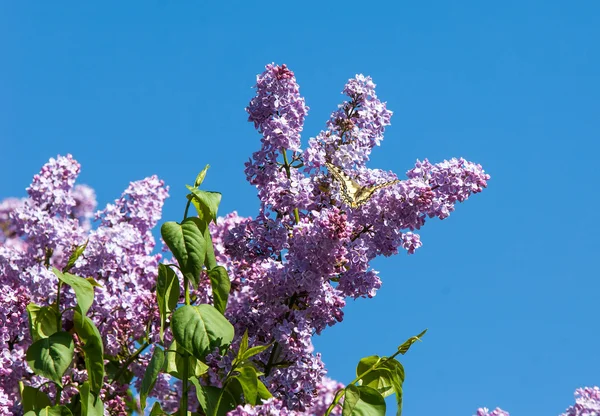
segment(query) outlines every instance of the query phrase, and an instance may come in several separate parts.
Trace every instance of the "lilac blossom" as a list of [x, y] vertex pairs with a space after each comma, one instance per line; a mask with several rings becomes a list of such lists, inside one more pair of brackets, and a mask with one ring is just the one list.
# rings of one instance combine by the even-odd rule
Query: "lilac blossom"
[[577, 388], [575, 392], [575, 405], [571, 406], [563, 413], [559, 416], [600, 416], [600, 388], [596, 386], [594, 387]]
[[0, 244], [6, 243], [8, 240], [13, 239], [18, 233], [17, 225], [13, 218], [9, 214], [14, 211], [23, 204], [23, 200], [15, 198], [8, 198], [0, 202]]
[[[50, 159], [33, 179], [31, 186], [27, 190], [29, 197], [23, 200], [10, 200], [0, 203], [0, 358], [0, 408], [7, 407], [15, 414], [21, 413], [17, 386], [19, 379], [32, 386], [42, 385], [43, 379], [32, 374], [24, 359], [26, 350], [31, 343], [27, 329], [26, 305], [31, 302], [44, 306], [54, 302], [57, 280], [49, 266], [62, 268], [75, 246], [88, 242], [84, 255], [79, 258], [71, 272], [94, 279], [102, 285], [96, 288], [95, 301], [89, 313], [102, 334], [106, 355], [115, 357], [117, 363], [137, 350], [136, 341], [146, 334], [147, 327], [151, 328], [151, 334], [157, 337], [159, 321], [153, 290], [160, 255], [154, 254], [155, 242], [151, 232], [161, 217], [162, 206], [168, 194], [163, 182], [154, 176], [131, 184], [121, 197], [94, 216], [96, 203], [94, 191], [85, 185], [74, 185], [81, 167], [70, 155]], [[101, 395], [111, 415], [125, 410], [124, 394], [129, 385], [106, 382]], [[71, 367], [64, 376], [65, 384], [72, 383], [62, 392], [61, 401], [67, 401], [76, 391], [75, 387], [88, 377], [82, 368]], [[74, 293], [66, 287], [61, 300], [61, 309], [74, 305]], [[168, 396], [174, 388], [164, 374], [159, 385], [163, 390], [154, 393]], [[146, 365], [150, 357], [146, 351], [133, 365]], [[100, 225], [95, 229], [91, 229], [91, 218], [96, 218]], [[56, 391], [49, 389], [51, 397]]]
[[509, 416], [509, 413], [499, 408], [494, 409], [496, 410], [489, 411], [489, 409], [484, 407], [485, 408], [479, 408], [475, 416]]
[[239, 406], [234, 410], [228, 413], [229, 416], [279, 416], [277, 415], [286, 416], [301, 416], [297, 411], [287, 409], [281, 401], [275, 398], [269, 398], [260, 405], [256, 406], [247, 405]]
[[[251, 344], [276, 343], [257, 358], [263, 363], [264, 381], [280, 403], [289, 410], [307, 412], [316, 403], [326, 372], [319, 354], [314, 352], [312, 336], [341, 321], [346, 297], [374, 297], [381, 284], [379, 275], [369, 264], [376, 256], [396, 254], [401, 247], [411, 254], [423, 244], [416, 233], [429, 217], [446, 218], [457, 203], [485, 188], [489, 176], [479, 166], [463, 160], [452, 159], [435, 165], [419, 161], [402, 182], [395, 173], [366, 167], [372, 149], [380, 145], [392, 114], [375, 94], [375, 85], [370, 77], [358, 75], [347, 83], [343, 91], [348, 98], [332, 114], [325, 130], [310, 140], [306, 150], [301, 150], [299, 136], [307, 110], [293, 74], [287, 67], [270, 64], [257, 78], [256, 95], [248, 106], [249, 119], [261, 135], [261, 147], [246, 165], [247, 179], [256, 187], [261, 206], [256, 218], [240, 218], [235, 213], [219, 220], [212, 230], [217, 258], [228, 270], [233, 284], [226, 316], [236, 327], [236, 335], [249, 330]], [[360, 185], [370, 186], [395, 180], [394, 185], [378, 190], [367, 203], [354, 208], [348, 207], [340, 197], [340, 184], [321, 168], [327, 162], [336, 165]], [[212, 380], [225, 371], [214, 368]], [[276, 366], [284, 361], [287, 366]]]

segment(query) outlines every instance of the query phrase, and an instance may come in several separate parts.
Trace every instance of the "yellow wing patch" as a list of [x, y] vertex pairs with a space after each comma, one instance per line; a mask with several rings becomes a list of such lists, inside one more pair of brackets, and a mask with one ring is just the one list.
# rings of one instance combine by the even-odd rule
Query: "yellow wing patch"
[[391, 186], [402, 181], [396, 180], [390, 181], [370, 187], [360, 185], [343, 172], [341, 168], [325, 161], [325, 164], [331, 174], [340, 184], [341, 195], [343, 202], [353, 208], [355, 208], [367, 202], [377, 190]]

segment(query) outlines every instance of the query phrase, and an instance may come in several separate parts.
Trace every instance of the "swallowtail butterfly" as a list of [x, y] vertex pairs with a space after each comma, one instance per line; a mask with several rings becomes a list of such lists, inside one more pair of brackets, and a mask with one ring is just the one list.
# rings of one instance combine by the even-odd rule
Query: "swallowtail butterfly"
[[351, 208], [355, 208], [367, 202], [377, 190], [402, 182], [399, 180], [390, 181], [370, 187], [360, 185], [343, 172], [341, 168], [325, 161], [325, 164], [329, 171], [340, 184], [341, 195], [343, 202], [350, 206]]

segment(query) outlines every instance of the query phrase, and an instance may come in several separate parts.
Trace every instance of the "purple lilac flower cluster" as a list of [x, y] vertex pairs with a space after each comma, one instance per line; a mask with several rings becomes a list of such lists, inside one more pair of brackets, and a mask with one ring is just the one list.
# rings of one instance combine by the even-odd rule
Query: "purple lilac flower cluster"
[[[150, 231], [161, 217], [162, 205], [169, 193], [162, 181], [155, 176], [131, 183], [120, 199], [95, 214], [96, 201], [94, 191], [88, 187], [75, 184], [81, 166], [70, 155], [50, 160], [34, 178], [28, 191], [28, 198], [22, 200], [8, 199], [0, 204], [0, 410], [11, 409], [1, 414], [20, 414], [18, 380], [37, 387], [45, 380], [32, 374], [24, 359], [26, 350], [31, 341], [27, 328], [26, 306], [30, 301], [44, 307], [55, 301], [57, 280], [50, 267], [62, 268], [76, 245], [87, 243], [84, 255], [80, 257], [71, 272], [86, 277], [92, 277], [102, 286], [95, 289], [96, 297], [89, 314], [101, 332], [106, 355], [114, 356], [117, 364], [124, 361], [137, 349], [136, 342], [150, 326], [152, 334], [158, 334], [158, 313], [152, 289], [155, 283], [160, 255], [152, 254], [156, 243]], [[106, 383], [101, 395], [112, 415], [125, 410], [124, 394], [130, 386]], [[61, 397], [66, 400], [77, 391], [73, 387], [86, 380], [86, 373], [75, 366], [68, 371], [64, 379], [66, 385]], [[61, 310], [74, 305], [74, 294], [66, 289], [66, 293], [61, 298]], [[160, 394], [166, 396], [171, 388], [166, 375], [158, 383], [163, 390]], [[143, 368], [149, 359], [148, 354], [142, 354], [134, 364]], [[100, 223], [93, 231], [91, 225], [93, 218]]]
[[[312, 336], [342, 320], [346, 297], [373, 297], [381, 284], [378, 273], [370, 267], [370, 261], [379, 255], [395, 255], [400, 247], [412, 254], [421, 244], [419, 235], [413, 232], [423, 225], [427, 217], [447, 218], [455, 204], [484, 189], [490, 176], [478, 165], [457, 158], [433, 165], [426, 161], [417, 163], [405, 180], [376, 192], [368, 202], [353, 209], [342, 202], [340, 184], [321, 168], [328, 162], [345, 170], [358, 183], [368, 186], [396, 180], [395, 173], [365, 167], [372, 149], [380, 144], [392, 114], [378, 98], [371, 78], [359, 75], [347, 83], [343, 91], [348, 98], [331, 116], [326, 129], [310, 140], [306, 150], [300, 149], [300, 135], [307, 110], [294, 75], [287, 67], [271, 64], [257, 77], [256, 94], [247, 109], [250, 120], [261, 135], [262, 146], [246, 165], [246, 174], [250, 183], [256, 186], [261, 204], [256, 218], [240, 218], [235, 213], [219, 220], [212, 230], [218, 261], [227, 267], [233, 283], [227, 315], [239, 335], [248, 329], [251, 344], [264, 344], [275, 341], [275, 345], [260, 356], [266, 383], [277, 399], [267, 406], [283, 406], [290, 411], [307, 412], [319, 402], [326, 372], [320, 354], [314, 352]], [[255, 414], [268, 414], [269, 410], [261, 409]], [[249, 413], [249, 408], [245, 407], [237, 411]]]
[[565, 413], [558, 416], [600, 416], [600, 387], [595, 387], [590, 387], [580, 388], [575, 391], [575, 404], [567, 409]]

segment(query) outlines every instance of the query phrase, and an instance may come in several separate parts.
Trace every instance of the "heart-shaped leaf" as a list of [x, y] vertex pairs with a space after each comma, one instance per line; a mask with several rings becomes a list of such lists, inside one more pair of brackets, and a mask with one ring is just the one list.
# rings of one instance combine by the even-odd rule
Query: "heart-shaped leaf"
[[207, 247], [203, 234], [206, 224], [198, 218], [192, 217], [188, 217], [180, 224], [173, 222], [167, 222], [162, 225], [161, 230], [162, 237], [177, 260], [182, 271], [185, 277], [191, 281], [194, 286], [198, 288], [199, 278], [205, 259]]
[[73, 359], [74, 347], [73, 337], [67, 332], [60, 331], [53, 334], [50, 337], [41, 339], [33, 343], [28, 349], [26, 355], [26, 359], [29, 365], [35, 374], [45, 377], [62, 386], [62, 377], [70, 365]]
[[176, 310], [173, 314], [171, 325], [174, 337], [178, 344], [199, 360], [203, 360], [205, 356], [215, 348], [221, 348], [230, 344], [234, 336], [234, 329], [230, 322], [216, 309], [212, 306], [207, 304], [203, 304], [198, 306], [192, 306], [186, 305]]

